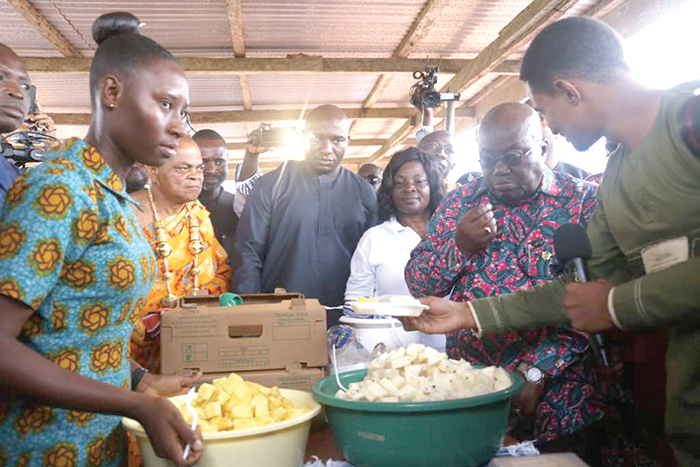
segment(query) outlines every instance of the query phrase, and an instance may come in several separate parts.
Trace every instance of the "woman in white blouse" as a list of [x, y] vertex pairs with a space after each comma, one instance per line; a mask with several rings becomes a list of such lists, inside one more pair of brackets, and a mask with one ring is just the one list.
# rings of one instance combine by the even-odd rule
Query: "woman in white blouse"
[[[432, 157], [412, 147], [394, 154], [384, 172], [382, 183], [377, 194], [378, 198], [379, 216], [383, 223], [366, 231], [360, 240], [351, 261], [351, 273], [346, 286], [345, 302], [357, 300], [359, 296], [370, 297], [385, 295], [410, 295], [404, 277], [404, 269], [410, 257], [410, 253], [418, 244], [427, 231], [429, 219], [436, 208], [445, 196], [445, 187], [438, 165]], [[444, 348], [444, 336], [436, 342], [421, 340], [425, 343]]]

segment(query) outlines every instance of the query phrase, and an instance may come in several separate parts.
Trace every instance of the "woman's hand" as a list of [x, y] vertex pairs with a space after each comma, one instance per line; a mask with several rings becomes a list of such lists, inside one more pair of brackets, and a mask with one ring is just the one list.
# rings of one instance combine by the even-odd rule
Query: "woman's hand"
[[401, 318], [404, 327], [407, 331], [416, 330], [429, 334], [440, 334], [458, 330], [464, 328], [475, 328], [476, 326], [472, 315], [471, 310], [466, 302], [456, 302], [451, 300], [435, 297], [425, 297], [420, 299], [421, 303], [430, 307], [417, 317], [407, 317]]
[[[144, 428], [147, 434], [155, 452], [159, 457], [169, 459], [178, 467], [188, 467], [196, 464], [201, 457], [204, 447], [201, 433], [198, 429], [195, 433], [191, 430], [176, 407], [165, 398], [156, 396], [140, 395], [141, 400], [135, 409], [135, 417]], [[190, 453], [187, 459], [183, 459], [184, 450], [187, 444], [191, 445]]]
[[190, 388], [196, 384], [201, 376], [201, 372], [191, 376], [169, 375], [154, 375], [147, 372], [138, 384], [137, 391], [152, 395], [167, 397], [186, 394]]

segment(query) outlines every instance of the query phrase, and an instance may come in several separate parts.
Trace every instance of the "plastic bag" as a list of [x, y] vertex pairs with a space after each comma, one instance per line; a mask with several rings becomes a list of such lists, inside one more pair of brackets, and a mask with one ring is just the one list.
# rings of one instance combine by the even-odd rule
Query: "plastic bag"
[[353, 328], [345, 325], [337, 325], [331, 327], [327, 332], [329, 351], [331, 357], [331, 361], [328, 371], [329, 375], [355, 370], [367, 368], [372, 359], [372, 355], [359, 341]]

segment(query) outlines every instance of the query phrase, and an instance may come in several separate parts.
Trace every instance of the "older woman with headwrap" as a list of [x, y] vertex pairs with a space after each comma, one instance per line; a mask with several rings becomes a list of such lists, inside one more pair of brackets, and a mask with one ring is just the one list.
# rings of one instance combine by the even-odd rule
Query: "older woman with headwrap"
[[183, 137], [180, 142], [175, 156], [160, 167], [145, 167], [151, 183], [146, 188], [131, 194], [142, 205], [135, 213], [157, 258], [157, 271], [150, 271], [155, 276], [155, 284], [150, 290], [135, 326], [131, 341], [131, 356], [142, 366], [152, 372], [160, 372], [160, 313], [176, 306], [178, 300], [187, 295], [200, 291], [215, 295], [225, 292], [228, 288], [231, 272], [227, 262], [226, 252], [216, 239], [209, 213], [197, 199], [202, 188], [204, 167], [198, 145], [189, 137]]

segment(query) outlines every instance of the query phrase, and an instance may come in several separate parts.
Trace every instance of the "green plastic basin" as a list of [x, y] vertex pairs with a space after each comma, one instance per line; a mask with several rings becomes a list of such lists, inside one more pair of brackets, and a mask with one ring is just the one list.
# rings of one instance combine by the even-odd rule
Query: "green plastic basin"
[[[508, 426], [511, 398], [520, 392], [524, 380], [518, 373], [508, 372], [514, 384], [507, 389], [486, 395], [469, 398], [435, 402], [401, 403], [357, 402], [339, 399], [334, 396], [338, 389], [334, 376], [329, 376], [313, 385], [312, 390], [318, 401], [326, 406], [328, 418], [337, 444], [347, 461], [357, 467], [474, 467], [483, 464], [493, 457], [502, 444]], [[367, 370], [358, 370], [338, 375], [343, 385], [361, 381], [367, 375]]]

